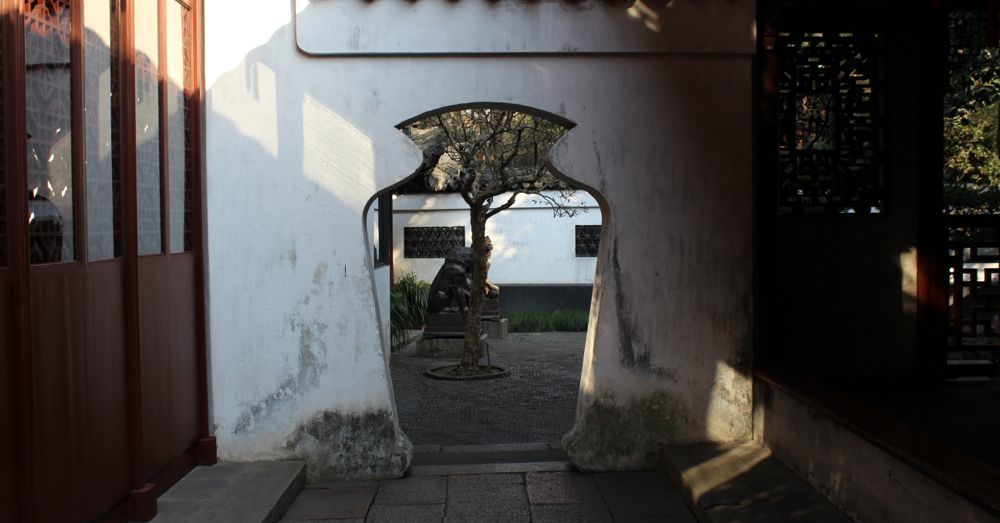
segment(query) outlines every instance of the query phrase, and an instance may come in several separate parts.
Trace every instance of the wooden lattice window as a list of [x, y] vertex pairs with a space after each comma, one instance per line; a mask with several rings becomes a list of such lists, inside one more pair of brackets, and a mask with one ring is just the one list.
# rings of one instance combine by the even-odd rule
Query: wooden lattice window
[[875, 33], [831, 32], [783, 32], [778, 35], [775, 50], [781, 65], [778, 81], [778, 168], [779, 212], [783, 214], [875, 214], [884, 212], [886, 204], [886, 183], [880, 159], [881, 137], [879, 66], [879, 35]]
[[454, 227], [404, 227], [404, 258], [444, 258], [448, 256], [457, 248], [465, 247], [465, 227], [461, 226]]
[[166, 31], [165, 35], [167, 80], [166, 85], [167, 111], [166, 120], [167, 149], [166, 153], [169, 191], [169, 250], [174, 253], [193, 250], [193, 181], [194, 163], [193, 139], [194, 125], [192, 101], [193, 82], [192, 61], [192, 22], [190, 9], [180, 2], [172, 0], [167, 2]]
[[71, 6], [69, 0], [28, 0], [24, 5], [25, 98], [25, 111], [27, 136], [28, 226], [31, 263], [36, 264], [74, 260], [74, 208], [73, 157], [71, 77], [71, 35], [72, 31]]
[[575, 251], [577, 257], [597, 257], [601, 232], [601, 225], [576, 225], [575, 230]]

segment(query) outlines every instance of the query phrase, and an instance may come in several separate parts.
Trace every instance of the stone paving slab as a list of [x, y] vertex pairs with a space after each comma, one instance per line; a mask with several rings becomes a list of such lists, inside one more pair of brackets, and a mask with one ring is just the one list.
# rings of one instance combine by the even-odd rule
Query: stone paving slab
[[448, 495], [447, 512], [449, 516], [493, 516], [518, 517], [530, 515], [529, 506], [524, 484], [524, 477], [520, 474], [487, 474], [485, 475], [454, 475], [448, 477]]
[[546, 473], [526, 473], [526, 486], [529, 499], [532, 504], [598, 504], [603, 506], [604, 502], [592, 475], [569, 472], [550, 472]]
[[340, 482], [315, 484], [304, 490], [281, 523], [327, 522], [348, 523], [389, 523], [404, 522], [427, 523], [648, 523], [695, 523], [694, 517], [680, 504], [676, 504], [677, 492], [661, 472], [589, 473], [573, 471], [552, 473], [459, 474], [444, 476], [413, 476], [379, 482]]
[[516, 516], [463, 516], [449, 515], [444, 518], [444, 523], [530, 523], [530, 516], [526, 515]]
[[443, 476], [410, 476], [394, 481], [385, 481], [379, 489], [375, 501], [375, 505], [404, 505], [445, 504], [447, 497], [447, 478]]
[[329, 519], [365, 518], [367, 514], [378, 487], [367, 483], [355, 484], [347, 481], [340, 484], [333, 484], [325, 488], [307, 488], [302, 491], [286, 513], [286, 518], [308, 520]]
[[367, 518], [366, 523], [415, 523], [440, 522], [444, 518], [445, 504], [434, 504], [432, 505], [376, 505], [372, 506]]
[[610, 523], [614, 521], [607, 507], [602, 504], [556, 504], [552, 505], [531, 505], [532, 523]]
[[650, 516], [683, 515], [689, 512], [684, 500], [665, 475], [658, 471], [647, 471], [645, 472], [619, 472], [599, 474], [594, 477], [598, 488], [616, 520], [627, 517]]
[[424, 370], [448, 364], [450, 360], [416, 356], [412, 347], [391, 354], [391, 369], [396, 402], [402, 428], [412, 442], [423, 450], [425, 445], [447, 446], [492, 443], [557, 442], [573, 427], [586, 332], [555, 333], [513, 333], [500, 340], [490, 340], [492, 363], [510, 370], [510, 376], [498, 379], [463, 382], [436, 380], [423, 377]]

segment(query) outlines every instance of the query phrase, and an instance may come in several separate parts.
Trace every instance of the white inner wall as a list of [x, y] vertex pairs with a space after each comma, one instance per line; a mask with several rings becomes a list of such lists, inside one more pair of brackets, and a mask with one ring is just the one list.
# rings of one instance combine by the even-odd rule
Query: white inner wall
[[[575, 225], [601, 225], [601, 212], [596, 201], [583, 191], [577, 191], [563, 204], [578, 211], [575, 216], [554, 216], [553, 210], [536, 196], [520, 194], [515, 206], [487, 220], [487, 234], [494, 244], [489, 279], [499, 285], [529, 284], [572, 285], [588, 285], [593, 283], [596, 267], [596, 257], [576, 257], [575, 252]], [[421, 279], [431, 282], [444, 262], [443, 258], [405, 258], [404, 253], [404, 227], [443, 227], [464, 226], [466, 230], [465, 246], [471, 246], [471, 232], [468, 207], [458, 194], [423, 195], [406, 194], [393, 199], [393, 265], [397, 274], [407, 271], [413, 272]], [[509, 196], [503, 195], [497, 198], [497, 202], [506, 202]], [[551, 196], [558, 197], [559, 192], [549, 192]]]

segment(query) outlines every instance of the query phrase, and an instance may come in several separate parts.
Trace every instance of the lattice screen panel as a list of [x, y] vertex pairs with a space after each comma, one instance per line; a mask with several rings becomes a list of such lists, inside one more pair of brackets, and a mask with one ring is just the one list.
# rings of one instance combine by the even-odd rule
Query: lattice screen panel
[[948, 342], [948, 351], [963, 358], [975, 357], [972, 353], [987, 351], [996, 352], [1000, 343], [1000, 256], [1000, 229], [990, 228], [953, 227], [949, 229], [948, 248], [949, 294], [948, 300], [950, 327]]
[[575, 251], [577, 257], [596, 257], [598, 253], [601, 231], [601, 225], [576, 225], [575, 230]]
[[948, 39], [949, 43], [948, 58], [950, 63], [960, 62], [964, 57], [988, 47], [988, 14], [983, 11], [961, 11], [948, 13]]
[[879, 99], [879, 35], [872, 33], [786, 33], [779, 33], [775, 50], [782, 64], [778, 80], [779, 98], [778, 176], [779, 210], [781, 214], [870, 214], [883, 212], [886, 202], [886, 185], [880, 159], [881, 129]]
[[455, 227], [404, 227], [404, 258], [445, 258], [457, 248], [465, 246], [465, 226]]

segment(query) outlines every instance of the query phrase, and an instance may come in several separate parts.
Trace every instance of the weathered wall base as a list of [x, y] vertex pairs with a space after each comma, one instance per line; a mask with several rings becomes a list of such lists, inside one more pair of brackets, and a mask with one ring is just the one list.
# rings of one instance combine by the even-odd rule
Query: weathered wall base
[[308, 481], [375, 479], [401, 477], [409, 466], [412, 455], [412, 445], [395, 424], [390, 411], [371, 411], [366, 413], [345, 415], [333, 412], [321, 413], [299, 427], [289, 439], [287, 447], [294, 455], [307, 461]]
[[574, 465], [582, 470], [595, 471], [634, 470], [656, 466], [656, 452], [660, 443], [676, 440], [676, 429], [688, 422], [686, 410], [678, 401], [667, 393], [660, 391], [641, 397], [624, 401], [610, 395], [599, 398], [583, 411], [582, 417], [572, 431], [563, 438], [563, 445]]
[[866, 522], [998, 522], [993, 517], [966, 499], [838, 423], [831, 418], [770, 383], [758, 378], [755, 382], [756, 393], [755, 438], [761, 440], [778, 458], [853, 519]]

